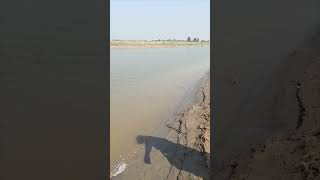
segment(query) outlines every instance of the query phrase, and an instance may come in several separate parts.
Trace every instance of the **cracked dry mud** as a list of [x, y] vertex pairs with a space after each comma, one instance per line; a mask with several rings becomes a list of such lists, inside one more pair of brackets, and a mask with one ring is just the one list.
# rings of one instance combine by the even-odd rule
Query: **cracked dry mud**
[[200, 92], [201, 92], [200, 102], [194, 105], [182, 113], [181, 117], [172, 125], [166, 124], [169, 128], [176, 132], [177, 139], [176, 143], [182, 145], [186, 148], [176, 152], [177, 158], [181, 159], [180, 168], [177, 168], [176, 172], [171, 169], [168, 174], [168, 179], [176, 179], [181, 180], [188, 179], [192, 180], [205, 179], [209, 179], [210, 151], [210, 93], [209, 95], [210, 87], [209, 80], [207, 77], [202, 83]]

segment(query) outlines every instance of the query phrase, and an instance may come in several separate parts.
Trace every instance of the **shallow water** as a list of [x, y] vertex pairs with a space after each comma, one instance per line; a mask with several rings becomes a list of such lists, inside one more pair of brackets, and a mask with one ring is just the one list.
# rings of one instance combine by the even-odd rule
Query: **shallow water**
[[110, 131], [110, 148], [111, 168], [117, 163], [121, 161], [126, 162], [129, 156], [132, 155], [137, 147], [135, 139], [137, 135], [150, 135], [160, 124], [168, 120], [175, 110], [186, 94], [204, 75], [209, 70], [210, 62], [210, 57], [209, 47], [190, 47], [188, 48], [161, 48], [139, 49], [111, 49], [110, 76], [110, 111]]

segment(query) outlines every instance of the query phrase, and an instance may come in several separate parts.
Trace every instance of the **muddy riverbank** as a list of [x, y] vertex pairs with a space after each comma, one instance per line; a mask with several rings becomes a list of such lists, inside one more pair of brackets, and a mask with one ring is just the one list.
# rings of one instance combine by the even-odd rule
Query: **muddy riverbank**
[[319, 47], [314, 48], [308, 48], [296, 50], [290, 55], [291, 59], [295, 61], [296, 72], [292, 79], [287, 85], [293, 86], [295, 92], [291, 96], [292, 101], [296, 107], [296, 111], [290, 112], [297, 116], [290, 119], [296, 124], [290, 130], [279, 135], [268, 138], [266, 142], [253, 146], [249, 151], [243, 152], [236, 158], [225, 165], [223, 172], [224, 179], [229, 180], [237, 180], [244, 179], [248, 180], [261, 179], [281, 179], [304, 180], [320, 179], [320, 149], [319, 145], [320, 141], [320, 125], [319, 127], [320, 117], [320, 54]]

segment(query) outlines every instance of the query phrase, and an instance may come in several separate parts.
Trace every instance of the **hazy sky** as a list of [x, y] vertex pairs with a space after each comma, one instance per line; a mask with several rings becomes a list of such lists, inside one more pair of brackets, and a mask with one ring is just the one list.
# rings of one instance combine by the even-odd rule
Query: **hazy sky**
[[110, 35], [111, 39], [126, 39], [130, 40], [132, 39], [141, 40], [164, 39], [185, 39], [189, 36], [193, 37], [197, 37], [201, 39], [209, 40], [210, 36], [210, 0], [111, 0], [110, 5], [111, 16], [110, 19]]

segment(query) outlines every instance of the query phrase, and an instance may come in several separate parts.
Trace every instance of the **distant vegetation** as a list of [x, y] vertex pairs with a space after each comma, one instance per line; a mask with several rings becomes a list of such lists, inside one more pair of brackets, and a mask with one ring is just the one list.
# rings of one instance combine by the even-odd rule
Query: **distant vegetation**
[[160, 40], [162, 39], [152, 40], [123, 40], [115, 39], [111, 41], [111, 48], [139, 48], [166, 47], [175, 47], [194, 46], [204, 46], [209, 45], [209, 40], [200, 40], [199, 38], [195, 38], [187, 37], [187, 39], [183, 40], [174, 39]]

